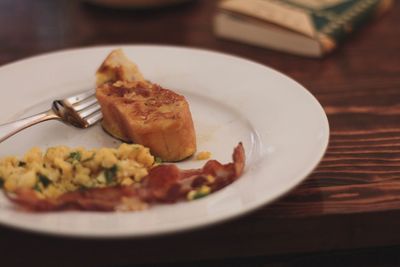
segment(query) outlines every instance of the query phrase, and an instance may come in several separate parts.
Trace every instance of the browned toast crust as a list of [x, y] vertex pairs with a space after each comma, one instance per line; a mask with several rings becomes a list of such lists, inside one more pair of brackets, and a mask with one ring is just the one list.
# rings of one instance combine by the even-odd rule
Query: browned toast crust
[[194, 127], [188, 103], [184, 97], [172, 91], [147, 82], [123, 82], [119, 81], [112, 84], [108, 83], [98, 87], [96, 94], [102, 109], [103, 115], [103, 127], [112, 135], [125, 141], [129, 141], [142, 144], [150, 148], [152, 153], [166, 161], [179, 161], [192, 155], [196, 150], [196, 141]]

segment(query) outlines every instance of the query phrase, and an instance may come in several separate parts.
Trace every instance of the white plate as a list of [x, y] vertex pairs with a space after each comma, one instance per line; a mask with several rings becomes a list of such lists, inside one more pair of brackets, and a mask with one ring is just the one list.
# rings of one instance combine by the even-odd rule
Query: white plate
[[[16, 211], [3, 195], [0, 196], [0, 223], [22, 229], [59, 235], [93, 237], [135, 237], [174, 232], [212, 224], [244, 214], [272, 201], [286, 193], [304, 179], [315, 167], [323, 155], [328, 143], [329, 129], [327, 118], [319, 103], [309, 92], [296, 82], [272, 69], [241, 58], [204, 50], [174, 47], [142, 45], [144, 46], [122, 46], [128, 56], [135, 61], [148, 79], [185, 95], [189, 101], [197, 133], [199, 151], [211, 151], [215, 159], [224, 162], [230, 161], [233, 148], [239, 141], [243, 142], [247, 156], [247, 163], [244, 175], [235, 183], [205, 198], [191, 202], [155, 206], [146, 211], [122, 213], [79, 212], [31, 213]], [[52, 99], [82, 91], [94, 86], [94, 73], [107, 54], [115, 47], [109, 46], [62, 51], [35, 57], [4, 66], [0, 70], [2, 89], [0, 123], [35, 113], [47, 108]], [[57, 145], [94, 147], [103, 146], [115, 146], [119, 143], [104, 133], [99, 126], [85, 130], [75, 129], [52, 120], [28, 129], [0, 144], [0, 156], [20, 155], [33, 146], [47, 147]], [[184, 168], [199, 167], [205, 162], [190, 160], [179, 164]]]

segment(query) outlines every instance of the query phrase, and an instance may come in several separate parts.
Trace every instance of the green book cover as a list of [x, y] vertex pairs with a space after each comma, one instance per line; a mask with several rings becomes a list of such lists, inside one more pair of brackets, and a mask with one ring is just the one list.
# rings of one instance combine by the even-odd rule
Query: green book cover
[[324, 54], [331, 51], [348, 35], [359, 28], [368, 20], [385, 11], [393, 4], [393, 0], [223, 0], [220, 4], [220, 11], [250, 17], [273, 24], [303, 35], [318, 41]]

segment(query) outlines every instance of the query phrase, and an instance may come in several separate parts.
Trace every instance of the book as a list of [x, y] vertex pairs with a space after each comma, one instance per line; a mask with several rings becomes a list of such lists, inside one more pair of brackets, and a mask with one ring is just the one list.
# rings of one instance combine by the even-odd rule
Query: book
[[331, 52], [349, 35], [361, 27], [369, 20], [382, 14], [392, 6], [394, 0], [220, 0], [214, 20], [214, 31], [217, 36], [281, 51], [309, 57], [321, 57]]

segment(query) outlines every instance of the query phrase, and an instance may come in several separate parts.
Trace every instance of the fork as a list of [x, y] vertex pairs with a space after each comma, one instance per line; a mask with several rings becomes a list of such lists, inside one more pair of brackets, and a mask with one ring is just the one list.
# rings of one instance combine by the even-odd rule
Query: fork
[[103, 118], [100, 109], [100, 107], [94, 94], [93, 89], [79, 94], [62, 99], [53, 101], [51, 108], [47, 111], [22, 119], [0, 125], [0, 142], [2, 142], [20, 131], [38, 123], [53, 119], [61, 121], [69, 125], [72, 125], [78, 128], [86, 128], [93, 125]]

